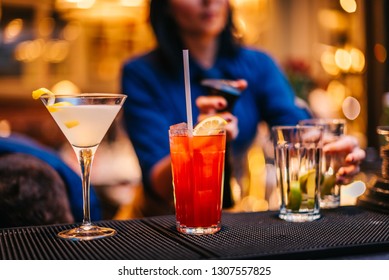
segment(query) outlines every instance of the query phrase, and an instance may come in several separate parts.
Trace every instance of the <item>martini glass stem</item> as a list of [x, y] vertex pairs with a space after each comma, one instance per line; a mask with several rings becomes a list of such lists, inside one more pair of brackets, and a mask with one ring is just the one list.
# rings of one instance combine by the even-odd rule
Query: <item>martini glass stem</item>
[[82, 226], [91, 226], [90, 207], [90, 174], [93, 160], [94, 156], [94, 148], [86, 148], [78, 149], [80, 148], [75, 148], [78, 158], [81, 170], [82, 182], [83, 204], [83, 221]]

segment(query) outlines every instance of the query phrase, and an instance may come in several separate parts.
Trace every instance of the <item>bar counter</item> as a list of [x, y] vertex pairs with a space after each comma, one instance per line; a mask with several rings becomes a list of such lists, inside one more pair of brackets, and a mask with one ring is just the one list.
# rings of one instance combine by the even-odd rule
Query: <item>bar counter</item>
[[75, 225], [56, 225], [0, 229], [0, 259], [17, 260], [76, 260], [80, 259], [91, 260], [99, 259], [104, 260], [120, 260], [137, 259], [141, 260], [162, 259], [295, 259], [389, 259], [389, 215], [364, 209], [356, 206], [345, 206], [335, 210], [321, 210], [322, 217], [316, 221], [304, 223], [291, 223], [278, 219], [277, 212], [223, 213], [222, 220], [222, 230], [214, 235], [202, 236], [191, 236], [178, 233], [175, 228], [175, 219], [174, 215], [128, 220], [115, 220], [95, 222], [96, 224], [113, 228], [117, 230], [117, 235], [107, 238], [88, 241], [73, 241], [60, 239], [55, 235], [60, 231], [73, 227]]

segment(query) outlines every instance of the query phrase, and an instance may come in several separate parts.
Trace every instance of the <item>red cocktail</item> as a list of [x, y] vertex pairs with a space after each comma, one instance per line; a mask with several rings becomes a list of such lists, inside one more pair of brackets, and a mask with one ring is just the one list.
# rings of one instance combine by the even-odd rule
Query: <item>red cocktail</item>
[[226, 140], [225, 130], [220, 128], [215, 130], [209, 131], [210, 135], [196, 135], [195, 131], [193, 136], [189, 136], [186, 129], [169, 131], [170, 139], [170, 147], [176, 212], [177, 228], [180, 232], [192, 234], [205, 234], [214, 233], [220, 230], [221, 226], [222, 194], [222, 189], [224, 174], [224, 164]]

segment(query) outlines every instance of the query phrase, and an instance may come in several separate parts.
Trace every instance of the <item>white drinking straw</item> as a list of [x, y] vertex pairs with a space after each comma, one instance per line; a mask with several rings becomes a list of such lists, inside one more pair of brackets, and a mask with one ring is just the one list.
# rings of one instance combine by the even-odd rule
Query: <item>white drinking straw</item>
[[188, 133], [190, 137], [192, 137], [193, 123], [192, 115], [191, 96], [190, 83], [189, 62], [188, 50], [186, 48], [183, 52], [184, 73], [185, 88], [186, 102], [187, 121], [188, 127]]

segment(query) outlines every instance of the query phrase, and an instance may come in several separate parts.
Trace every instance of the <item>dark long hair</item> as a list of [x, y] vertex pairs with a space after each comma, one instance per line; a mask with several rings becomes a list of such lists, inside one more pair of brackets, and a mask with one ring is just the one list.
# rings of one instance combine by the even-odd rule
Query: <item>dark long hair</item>
[[[184, 47], [182, 40], [180, 36], [177, 24], [171, 14], [170, 9], [170, 0], [151, 0], [150, 5], [150, 21], [158, 43], [158, 51], [160, 51], [165, 65], [169, 66], [172, 70], [177, 69], [177, 66], [182, 64], [182, 50]], [[238, 40], [234, 36], [235, 27], [232, 18], [232, 10], [230, 7], [226, 26], [221, 33], [219, 37], [219, 45], [218, 56], [233, 56], [236, 54], [239, 44]]]

